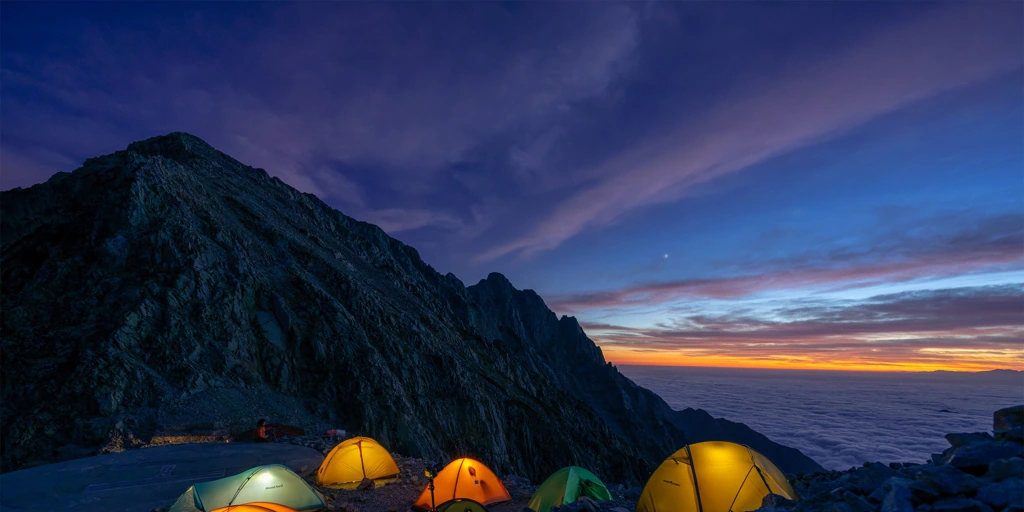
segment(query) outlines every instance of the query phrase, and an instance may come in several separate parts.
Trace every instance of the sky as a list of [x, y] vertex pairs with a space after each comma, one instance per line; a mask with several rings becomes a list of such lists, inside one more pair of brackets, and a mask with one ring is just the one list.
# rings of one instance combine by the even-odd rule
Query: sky
[[536, 290], [556, 313], [575, 316], [611, 362], [639, 364], [898, 371], [1024, 368], [1024, 3], [982, 2], [776, 2], [164, 3], [0, 3], [0, 188], [26, 187], [147, 137], [183, 130], [358, 219], [371, 222], [418, 250], [426, 263], [471, 285], [491, 272], [502, 272], [516, 287]]

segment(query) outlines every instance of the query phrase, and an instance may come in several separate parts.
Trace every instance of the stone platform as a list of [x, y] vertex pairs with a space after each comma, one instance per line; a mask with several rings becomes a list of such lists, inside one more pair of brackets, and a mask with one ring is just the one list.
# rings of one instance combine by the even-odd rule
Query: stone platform
[[290, 444], [222, 443], [200, 443], [163, 446], [84, 458], [7, 473], [0, 476], [0, 512], [73, 510], [83, 512], [148, 512], [156, 507], [168, 507], [194, 483], [213, 480], [239, 473], [255, 466], [274, 463], [282, 464], [303, 475], [316, 470], [324, 456], [314, 449]]

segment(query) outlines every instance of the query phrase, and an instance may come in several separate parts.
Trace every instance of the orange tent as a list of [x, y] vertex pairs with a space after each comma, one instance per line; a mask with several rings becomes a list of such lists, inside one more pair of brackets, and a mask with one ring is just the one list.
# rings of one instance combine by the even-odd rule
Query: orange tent
[[[434, 481], [434, 504], [438, 506], [455, 499], [467, 499], [475, 501], [485, 506], [511, 500], [510, 495], [500, 479], [486, 466], [480, 462], [469, 458], [461, 458], [453, 461], [438, 473]], [[414, 504], [412, 508], [422, 511], [429, 511], [431, 507], [431, 494], [428, 485]]]
[[265, 502], [255, 502], [246, 504], [231, 506], [216, 509], [210, 512], [298, 512], [294, 509], [280, 504]]

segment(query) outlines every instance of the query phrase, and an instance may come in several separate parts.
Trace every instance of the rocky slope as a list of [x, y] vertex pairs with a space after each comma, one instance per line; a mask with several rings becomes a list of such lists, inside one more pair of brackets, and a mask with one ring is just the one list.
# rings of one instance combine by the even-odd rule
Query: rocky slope
[[73, 173], [59, 173], [43, 184], [0, 194], [2, 307], [0, 327], [2, 469], [140, 445], [159, 432], [250, 428], [257, 417], [319, 429], [332, 426], [372, 436], [396, 452], [439, 460], [466, 454], [481, 458], [498, 471], [538, 478], [568, 464], [586, 465], [617, 481], [637, 482], [688, 436], [693, 441], [716, 438], [750, 444], [788, 471], [813, 471], [821, 467], [797, 451], [774, 443], [741, 424], [712, 418], [702, 411], [672, 411], [658, 396], [633, 384], [610, 365], [572, 317], [557, 318], [534, 292], [517, 290], [499, 273], [467, 288], [452, 274], [440, 275], [420, 259], [417, 252], [372, 225], [356, 221], [259, 170], [243, 165], [191, 135], [176, 133], [131, 144], [126, 150], [89, 160]]

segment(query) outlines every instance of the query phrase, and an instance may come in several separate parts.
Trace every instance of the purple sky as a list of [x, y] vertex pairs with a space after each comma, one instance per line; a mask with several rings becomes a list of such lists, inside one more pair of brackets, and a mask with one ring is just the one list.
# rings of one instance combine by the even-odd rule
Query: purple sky
[[2, 3], [0, 13], [0, 187], [28, 186], [141, 138], [184, 130], [355, 217], [374, 223], [417, 249], [428, 263], [471, 284], [491, 271], [504, 272], [517, 287], [536, 289], [558, 313], [576, 314], [612, 360], [704, 364], [831, 363], [877, 369], [897, 362], [940, 367], [946, 359], [976, 368], [1024, 366], [1024, 235], [1024, 4], [1017, 2], [930, 2], [432, 3]]

